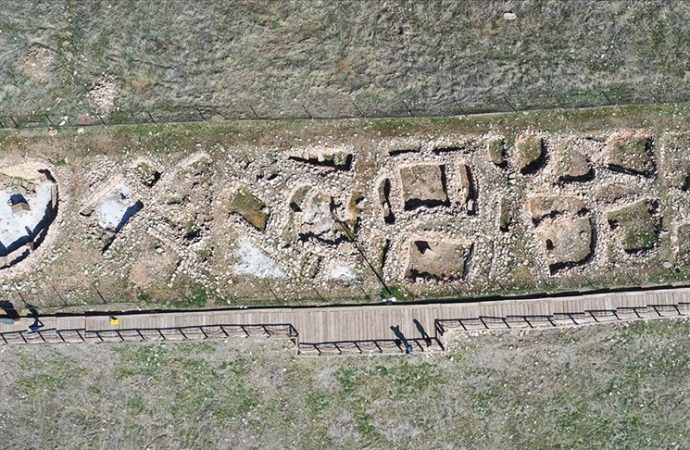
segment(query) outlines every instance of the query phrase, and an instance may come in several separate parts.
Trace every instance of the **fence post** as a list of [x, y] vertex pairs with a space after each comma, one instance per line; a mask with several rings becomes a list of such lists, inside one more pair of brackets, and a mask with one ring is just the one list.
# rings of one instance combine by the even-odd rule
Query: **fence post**
[[92, 288], [93, 287], [97, 294], [103, 302], [104, 304], [108, 304], [106, 300], [96, 286], [92, 283], [91, 284]]
[[276, 300], [276, 301], [280, 302], [280, 298], [278, 297], [276, 293], [271, 287], [268, 283], [263, 283], [264, 285], [271, 293]]
[[62, 296], [58, 291], [52, 282], [49, 282], [50, 285], [53, 290], [54, 290], [58, 297], [60, 299], [64, 306], [68, 306], [67, 303]]
[[416, 299], [411, 290], [406, 287], [407, 286], [401, 285], [401, 288], [405, 290], [410, 297], [411, 297], [413, 301], [416, 300]]
[[314, 290], [317, 295], [317, 296], [321, 301], [325, 301], [323, 297], [322, 297], [320, 293], [316, 288], [317, 287], [312, 286], [313, 291]]
[[566, 109], [563, 102], [561, 100], [560, 96], [552, 86], [552, 94], [556, 100], [558, 104], [562, 109]]
[[257, 120], [260, 120], [260, 118], [253, 106], [250, 104], [249, 106], [252, 112]]
[[510, 101], [509, 101], [507, 96], [505, 95], [503, 95], [503, 98], [504, 100], [513, 111], [517, 113], [517, 111], [516, 109]]
[[613, 105], [614, 104], [610, 97], [607, 95], [605, 91], [602, 91], [603, 96], [605, 97], [609, 105]]
[[13, 117], [14, 116], [9, 116], [15, 127], [15, 128], [19, 128], [19, 126]]
[[361, 110], [360, 109], [354, 101], [353, 99], [352, 103], [355, 108], [361, 117], [363, 118], [365, 117]]
[[364, 289], [361, 285], [358, 285], [358, 287], [362, 292], [367, 300], [370, 302], [372, 301], [371, 298]]
[[307, 114], [309, 118], [309, 119], [313, 119], [314, 118], [310, 112], [306, 107], [304, 104], [301, 104], [303, 108]]
[[412, 111], [404, 100], [402, 100], [403, 105], [404, 105], [408, 112], [408, 113], [411, 117], [415, 117]]
[[648, 92], [653, 99], [658, 103], [662, 103], [659, 98], [655, 95], [654, 94], [650, 89]]
[[453, 101], [457, 108], [457, 109], [461, 116], [463, 116], [467, 117], [467, 113], [464, 110], [459, 102], [456, 98], [453, 98]]

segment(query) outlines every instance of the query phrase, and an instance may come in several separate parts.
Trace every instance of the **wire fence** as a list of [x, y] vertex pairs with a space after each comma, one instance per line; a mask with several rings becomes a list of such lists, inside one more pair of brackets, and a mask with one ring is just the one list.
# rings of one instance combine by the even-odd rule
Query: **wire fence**
[[365, 99], [344, 95], [336, 98], [300, 99], [273, 102], [262, 100], [256, 103], [245, 102], [225, 105], [211, 104], [153, 106], [149, 108], [118, 109], [107, 114], [89, 109], [78, 111], [62, 111], [0, 112], [0, 129], [8, 129], [75, 126], [79, 127], [105, 125], [196, 122], [242, 120], [279, 120], [432, 117], [558, 109], [569, 109], [637, 104], [666, 103], [681, 103], [690, 101], [690, 88], [651, 86], [647, 89], [633, 89], [626, 86], [582, 91], [560, 92], [556, 89], [521, 92], [510, 91], [498, 94], [484, 92], [464, 99], [449, 98], [429, 100], [369, 97]]

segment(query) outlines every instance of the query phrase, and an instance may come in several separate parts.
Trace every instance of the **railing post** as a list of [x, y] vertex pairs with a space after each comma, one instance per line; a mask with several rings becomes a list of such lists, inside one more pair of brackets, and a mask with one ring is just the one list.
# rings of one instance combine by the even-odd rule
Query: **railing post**
[[530, 328], [534, 328], [534, 327], [530, 321], [529, 322], [528, 316], [523, 316], [523, 320], [527, 323]]

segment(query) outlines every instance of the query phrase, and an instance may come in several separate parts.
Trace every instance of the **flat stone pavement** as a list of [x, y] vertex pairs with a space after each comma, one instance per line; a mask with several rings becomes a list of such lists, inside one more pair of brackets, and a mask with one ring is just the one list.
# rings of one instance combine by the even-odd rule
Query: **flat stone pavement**
[[591, 294], [572, 296], [456, 303], [448, 302], [421, 304], [386, 304], [350, 306], [211, 310], [178, 312], [126, 313], [119, 312], [77, 315], [40, 316], [42, 327], [38, 333], [29, 330], [34, 318], [23, 317], [11, 323], [5, 319], [0, 325], [0, 344], [161, 340], [207, 339], [240, 336], [280, 336], [292, 339], [301, 353], [337, 353], [396, 352], [414, 350], [443, 349], [442, 335], [449, 329], [473, 330], [570, 326], [601, 322], [666, 317], [690, 316], [690, 288], [665, 289]]

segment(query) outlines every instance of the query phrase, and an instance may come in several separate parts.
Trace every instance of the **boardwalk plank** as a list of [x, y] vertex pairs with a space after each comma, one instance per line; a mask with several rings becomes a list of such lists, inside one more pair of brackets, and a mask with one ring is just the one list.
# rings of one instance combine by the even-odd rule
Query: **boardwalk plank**
[[[45, 316], [41, 318], [45, 332], [42, 336], [26, 332], [33, 319], [23, 318], [14, 323], [0, 325], [0, 330], [6, 342], [61, 342], [60, 334], [66, 341], [77, 342], [82, 339], [77, 330], [87, 334], [90, 342], [101, 341], [93, 331], [129, 330], [127, 339], [141, 339], [138, 330], [148, 329], [140, 333], [147, 339], [161, 339], [156, 329], [166, 329], [164, 334], [171, 339], [184, 338], [181, 332], [174, 331], [180, 327], [208, 326], [209, 335], [224, 339], [225, 335], [216, 325], [228, 325], [228, 335], [244, 336], [241, 325], [253, 336], [266, 335], [261, 325], [277, 325], [269, 328], [273, 334], [286, 335], [288, 329], [277, 324], [292, 324], [299, 333], [301, 342], [310, 343], [341, 342], [343, 351], [354, 352], [364, 351], [353, 342], [368, 343], [370, 349], [376, 350], [373, 340], [388, 340], [387, 351], [399, 351], [392, 341], [396, 338], [390, 326], [398, 326], [407, 340], [423, 339], [424, 335], [415, 324], [416, 319], [428, 335], [435, 336], [435, 320], [446, 320], [445, 327], [462, 329], [462, 323], [467, 329], [506, 328], [503, 318], [510, 316], [510, 327], [530, 328], [523, 316], [535, 317], [529, 322], [535, 327], [552, 326], [548, 316], [555, 315], [552, 321], [558, 324], [570, 326], [574, 323], [565, 313], [580, 313], [574, 315], [578, 324], [637, 318], [636, 309], [641, 317], [655, 318], [660, 316], [650, 305], [656, 305], [662, 316], [678, 316], [676, 308], [667, 306], [690, 300], [690, 287], [667, 290], [611, 293], [523, 300], [510, 300], [464, 303], [369, 305], [346, 307], [256, 309], [129, 314], [119, 315], [120, 325], [112, 325], [108, 315]], [[184, 331], [188, 338], [203, 339], [205, 335], [199, 327]], [[690, 304], [678, 306], [681, 311], [690, 315]], [[339, 352], [334, 346], [323, 346], [322, 351]], [[108, 340], [115, 339], [116, 333], [102, 334]], [[616, 316], [611, 313], [605, 310], [616, 310]], [[584, 311], [594, 311], [594, 317], [590, 314]]]

